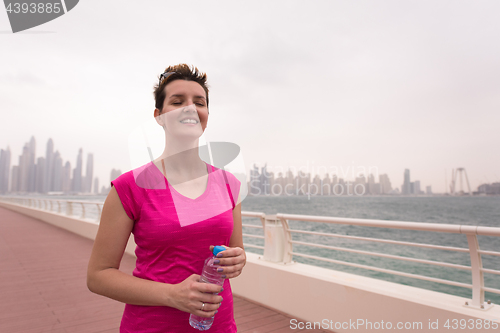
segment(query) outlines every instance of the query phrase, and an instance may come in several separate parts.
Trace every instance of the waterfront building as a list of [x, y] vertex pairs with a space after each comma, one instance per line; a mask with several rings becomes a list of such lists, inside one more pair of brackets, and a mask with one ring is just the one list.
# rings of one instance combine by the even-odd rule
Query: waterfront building
[[74, 170], [73, 171], [73, 181], [71, 190], [74, 192], [82, 192], [82, 168], [83, 160], [82, 162], [83, 156], [83, 152], [82, 148], [80, 148], [78, 153], [76, 166]]
[[326, 173], [321, 183], [321, 195], [331, 195], [332, 193], [332, 181], [328, 173]]
[[426, 186], [426, 193], [427, 195], [431, 195], [432, 194], [432, 190], [431, 186]]
[[50, 137], [47, 143], [45, 162], [45, 172], [43, 176], [44, 178], [44, 188], [43, 192], [47, 192], [54, 191], [54, 155], [54, 146], [53, 141]]
[[63, 171], [62, 190], [62, 191], [66, 193], [71, 192], [72, 188], [71, 187], [72, 182], [71, 175], [71, 165], [69, 161], [67, 161], [64, 167]]
[[12, 169], [12, 174], [10, 191], [13, 192], [18, 192], [19, 190], [19, 166], [13, 166]]
[[405, 169], [404, 174], [404, 183], [403, 183], [401, 192], [404, 196], [405, 195], [411, 194], [411, 188], [410, 175], [410, 171], [409, 169]]
[[6, 193], [9, 191], [9, 187], [10, 165], [11, 153], [9, 148], [8, 146], [6, 150], [1, 149], [0, 152], [0, 193]]
[[418, 195], [421, 194], [420, 185], [420, 181], [417, 180], [413, 182], [413, 189], [412, 194]]
[[86, 174], [85, 175], [83, 184], [82, 188], [82, 192], [89, 193], [91, 193], [93, 176], [93, 154], [89, 153], [87, 156]]
[[28, 153], [27, 168], [28, 172], [27, 187], [27, 191], [30, 192], [35, 192], [36, 190], [36, 168], [35, 164], [36, 148], [36, 141], [34, 137], [35, 136], [32, 136], [28, 148], [29, 148]]
[[249, 184], [248, 188], [250, 189], [249, 194], [252, 195], [257, 195], [261, 194], [260, 189], [260, 178], [258, 168], [254, 163], [253, 168], [253, 169], [250, 170]]
[[382, 194], [391, 194], [392, 190], [392, 188], [390, 180], [387, 174], [382, 174], [379, 176], [380, 192]]
[[500, 195], [500, 182], [495, 182], [497, 183], [487, 184], [483, 184], [478, 187], [478, 192], [479, 194], [488, 195]]
[[97, 176], [94, 180], [94, 194], [99, 194], [99, 180]]
[[40, 156], [37, 160], [35, 177], [35, 181], [36, 185], [35, 188], [36, 192], [40, 193], [44, 193], [45, 191], [45, 179], [46, 167], [45, 158]]
[[114, 180], [119, 177], [122, 173], [121, 170], [112, 169], [111, 172], [110, 178], [110, 182]]
[[49, 179], [51, 180], [51, 185], [49, 188], [50, 191], [54, 191], [59, 192], [63, 191], [63, 180], [64, 176], [63, 161], [58, 151], [56, 151], [53, 155], [53, 167], [51, 171], [50, 172], [51, 175]]

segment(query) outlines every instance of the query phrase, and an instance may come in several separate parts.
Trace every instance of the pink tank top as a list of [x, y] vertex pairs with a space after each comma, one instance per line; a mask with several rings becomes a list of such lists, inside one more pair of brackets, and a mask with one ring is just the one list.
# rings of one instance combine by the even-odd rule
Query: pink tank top
[[[233, 229], [232, 209], [237, 201], [240, 188], [240, 181], [230, 173], [207, 164], [208, 174], [207, 188], [203, 194], [195, 199], [187, 198], [176, 191], [152, 162], [144, 166], [125, 173], [110, 183], [115, 187], [126, 213], [134, 222], [133, 233], [137, 246], [135, 251], [137, 258], [136, 267], [132, 275], [145, 279], [172, 284], [177, 284], [193, 274], [201, 274], [204, 261], [210, 254], [209, 245], [224, 245], [228, 246]], [[200, 332], [189, 325], [189, 313], [171, 307], [151, 306], [142, 306], [126, 304], [121, 323], [120, 332], [140, 333], [159, 333], [174, 332], [179, 333]], [[221, 294], [223, 301], [215, 317], [213, 325], [207, 332], [217, 332], [232, 333], [237, 332], [233, 314], [233, 302], [230, 282], [226, 279], [223, 286], [224, 290]]]

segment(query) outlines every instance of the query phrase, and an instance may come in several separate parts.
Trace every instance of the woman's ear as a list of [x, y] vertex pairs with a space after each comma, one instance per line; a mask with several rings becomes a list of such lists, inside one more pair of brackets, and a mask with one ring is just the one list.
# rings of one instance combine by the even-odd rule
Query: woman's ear
[[159, 109], [157, 107], [154, 111], [154, 116], [156, 121], [160, 126], [164, 127], [165, 125], [161, 116], [161, 113]]

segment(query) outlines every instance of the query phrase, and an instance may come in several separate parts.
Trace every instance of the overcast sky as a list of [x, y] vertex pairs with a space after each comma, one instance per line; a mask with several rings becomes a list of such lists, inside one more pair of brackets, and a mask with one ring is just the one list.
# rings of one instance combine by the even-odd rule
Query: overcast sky
[[75, 166], [78, 149], [83, 148], [85, 166], [87, 153], [94, 153], [95, 174], [102, 184], [108, 184], [110, 169], [130, 170], [128, 138], [138, 125], [152, 119], [154, 109], [153, 86], [166, 66], [179, 63], [193, 64], [208, 74], [210, 89], [210, 115], [206, 136], [211, 141], [229, 141], [239, 144], [247, 169], [255, 163], [273, 168], [301, 168], [312, 173], [321, 168], [343, 171], [351, 179], [351, 169], [376, 167], [379, 173], [388, 173], [394, 187], [401, 187], [405, 167], [411, 169], [411, 180], [420, 180], [422, 186], [432, 185], [434, 192], [444, 192], [446, 171], [450, 182], [452, 168], [465, 167], [474, 191], [480, 183], [500, 181], [499, 139], [500, 109], [500, 1], [290, 1], [178, 1], [150, 0], [146, 1], [84, 0], [64, 16], [24, 32], [12, 34], [5, 10], [0, 9], [0, 148], [10, 147], [12, 155], [11, 165], [17, 165], [23, 145], [35, 136], [38, 156], [44, 156], [48, 138], [52, 138], [63, 158]]

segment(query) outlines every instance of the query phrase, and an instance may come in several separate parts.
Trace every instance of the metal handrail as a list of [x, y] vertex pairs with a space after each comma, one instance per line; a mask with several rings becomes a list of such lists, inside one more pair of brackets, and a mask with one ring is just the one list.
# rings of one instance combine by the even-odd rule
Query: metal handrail
[[[288, 214], [277, 214], [276, 217], [281, 220], [284, 230], [286, 244], [284, 263], [291, 263], [293, 255], [330, 262], [338, 264], [373, 270], [396, 275], [400, 275], [424, 280], [459, 286], [472, 289], [472, 303], [467, 305], [483, 309], [487, 306], [484, 301], [484, 292], [487, 291], [500, 294], [499, 289], [485, 287], [483, 273], [500, 274], [500, 271], [482, 268], [481, 254], [499, 256], [500, 252], [479, 250], [478, 235], [500, 237], [500, 228], [463, 225], [439, 224], [412, 222], [343, 218]], [[325, 223], [332, 224], [343, 224], [372, 227], [424, 231], [465, 234], [468, 241], [468, 249], [463, 248], [447, 247], [416, 243], [383, 240], [372, 238], [347, 236], [328, 233], [322, 233], [291, 229], [288, 224], [289, 220]], [[346, 261], [336, 260], [293, 252], [293, 244], [306, 245], [356, 253], [381, 256], [393, 259], [403, 260], [443, 266], [454, 268], [471, 270], [472, 284], [466, 284], [453, 281], [433, 278], [391, 270], [383, 269], [371, 266], [351, 263]], [[356, 239], [422, 247], [435, 248], [460, 252], [470, 252], [471, 267], [441, 262], [418, 259], [343, 248], [293, 241], [291, 236], [292, 232], [297, 233]]]
[[[64, 203], [66, 204], [66, 210], [63, 215], [73, 216], [73, 204], [80, 204], [82, 211], [80, 218], [85, 219], [86, 217], [86, 205], [97, 205], [97, 216], [96, 221], [99, 223], [102, 212], [103, 202], [89, 201], [76, 200], [54, 199], [26, 197], [7, 197], [3, 196], [5, 197], [0, 197], [0, 200], [11, 202], [26, 206], [57, 213], [62, 215], [61, 209], [61, 204]], [[57, 203], [57, 211], [54, 211], [54, 202]]]

